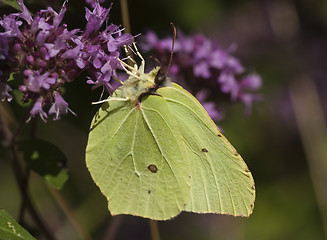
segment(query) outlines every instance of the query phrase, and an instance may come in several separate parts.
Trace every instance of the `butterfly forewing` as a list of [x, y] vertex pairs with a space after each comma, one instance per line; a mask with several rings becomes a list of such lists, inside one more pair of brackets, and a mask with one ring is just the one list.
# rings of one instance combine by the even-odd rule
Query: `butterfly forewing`
[[185, 159], [186, 149], [175, 120], [165, 100], [158, 96], [146, 96], [140, 105], [136, 106], [130, 102], [121, 102], [115, 101], [104, 104], [94, 118], [92, 122], [86, 154], [87, 165], [94, 180], [108, 200], [109, 211], [113, 214], [130, 214], [160, 220], [172, 218], [182, 211], [190, 198], [190, 172], [187, 159]]

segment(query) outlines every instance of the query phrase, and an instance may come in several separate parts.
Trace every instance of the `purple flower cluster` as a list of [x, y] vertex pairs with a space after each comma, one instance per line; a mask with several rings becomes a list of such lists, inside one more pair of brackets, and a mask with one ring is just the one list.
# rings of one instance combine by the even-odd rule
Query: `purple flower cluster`
[[97, 3], [101, 3], [101, 4], [105, 2], [105, 0], [86, 0], [87, 5], [88, 3], [93, 9]]
[[[218, 44], [202, 35], [198, 34], [193, 36], [186, 36], [178, 31], [178, 37], [175, 42], [173, 61], [169, 72], [172, 78], [194, 94], [208, 112], [211, 117], [215, 120], [219, 120], [222, 116], [218, 110], [214, 102], [218, 102], [222, 98], [226, 98], [226, 94], [233, 101], [240, 101], [244, 103], [246, 107], [246, 112], [249, 113], [253, 102], [261, 99], [258, 94], [252, 93], [261, 87], [261, 79], [259, 75], [255, 73], [249, 74], [245, 74], [245, 70], [240, 61], [231, 55], [231, 51], [222, 49]], [[172, 46], [172, 38], [159, 39], [154, 32], [148, 32], [145, 37], [144, 42], [142, 47], [144, 51], [149, 51], [160, 61], [163, 66], [167, 66]]]
[[38, 115], [45, 121], [49, 115], [54, 115], [54, 120], [60, 119], [61, 115], [65, 114], [69, 111], [68, 104], [61, 96], [61, 89], [65, 83], [73, 81], [84, 69], [89, 73], [87, 83], [93, 85], [92, 88], [103, 87], [108, 91], [112, 90], [109, 82], [111, 78], [121, 66], [117, 59], [120, 55], [120, 46], [131, 44], [135, 39], [129, 34], [123, 34], [121, 29], [117, 25], [111, 24], [102, 31], [99, 29], [108, 18], [109, 10], [100, 6], [98, 1], [95, 1], [93, 12], [86, 8], [85, 16], [87, 24], [84, 30], [76, 29], [69, 31], [66, 24], [61, 24], [66, 11], [65, 2], [58, 14], [51, 8], [37, 12], [33, 17], [29, 12], [22, 0], [18, 0], [21, 12], [3, 16], [0, 20], [0, 24], [5, 31], [0, 33], [0, 99], [10, 101], [13, 97], [9, 94], [12, 89], [8, 84], [8, 79], [12, 73], [23, 74], [23, 80], [20, 84], [19, 89], [23, 94], [22, 102], [32, 100], [34, 104], [30, 112], [31, 117]]

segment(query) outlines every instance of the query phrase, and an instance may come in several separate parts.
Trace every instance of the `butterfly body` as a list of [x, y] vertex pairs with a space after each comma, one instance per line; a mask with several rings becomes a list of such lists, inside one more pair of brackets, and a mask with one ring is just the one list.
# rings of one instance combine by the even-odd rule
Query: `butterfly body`
[[156, 85], [154, 80], [160, 68], [156, 66], [152, 71], [148, 73], [144, 73], [139, 71], [135, 73], [135, 76], [131, 76], [125, 81], [124, 85], [118, 88], [115, 92], [115, 96], [123, 98], [127, 98], [130, 101], [135, 104], [137, 101], [139, 96], [143, 93], [149, 92], [151, 88], [152, 90]]

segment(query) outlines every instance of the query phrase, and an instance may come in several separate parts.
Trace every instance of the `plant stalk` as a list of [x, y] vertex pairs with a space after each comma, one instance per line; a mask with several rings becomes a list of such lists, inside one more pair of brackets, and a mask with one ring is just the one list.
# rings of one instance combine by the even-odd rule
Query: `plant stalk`
[[290, 94], [295, 116], [304, 150], [308, 161], [309, 171], [313, 184], [317, 199], [317, 203], [319, 208], [325, 235], [327, 239], [327, 187], [326, 189], [327, 177], [327, 128], [323, 113], [323, 109], [319, 98], [319, 94], [312, 78], [308, 77], [301, 77], [303, 78], [290, 86]]
[[20, 214], [22, 215], [20, 216], [21, 220], [24, 212], [25, 205], [32, 218], [35, 223], [40, 229], [48, 240], [55, 240], [54, 235], [50, 231], [48, 227], [35, 208], [29, 195], [28, 190], [28, 185], [26, 179], [27, 176], [27, 180], [29, 174], [25, 175], [20, 164], [19, 158], [17, 152], [16, 139], [20, 131], [26, 122], [26, 118], [23, 118], [18, 125], [15, 132], [12, 133], [8, 125], [4, 116], [6, 114], [5, 109], [1, 105], [0, 112], [0, 130], [1, 142], [7, 147], [11, 157], [10, 161], [18, 187], [20, 194], [22, 198], [22, 202]]
[[154, 220], [149, 220], [150, 229], [151, 233], [151, 239], [154, 240], [160, 240], [160, 235], [159, 231], [158, 222]]

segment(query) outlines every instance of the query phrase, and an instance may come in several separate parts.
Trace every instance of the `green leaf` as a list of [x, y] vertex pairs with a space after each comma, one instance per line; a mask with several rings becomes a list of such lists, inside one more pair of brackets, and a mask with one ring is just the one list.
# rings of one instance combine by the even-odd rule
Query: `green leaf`
[[0, 0], [0, 3], [1, 5], [4, 4], [8, 5], [18, 10], [20, 10], [19, 6], [16, 0]]
[[[15, 79], [17, 75], [17, 73], [16, 72], [12, 72], [10, 75], [8, 80], [7, 81], [7, 82], [11, 82], [11, 81], [15, 80]], [[2, 0], [0, 0], [0, 1], [1, 1]]]
[[7, 81], [12, 89], [12, 94], [16, 103], [20, 106], [23, 107], [28, 107], [31, 105], [32, 101], [28, 99], [26, 103], [26, 98], [23, 103], [24, 96], [25, 94], [19, 90], [19, 86], [24, 82], [24, 78], [25, 78], [24, 74], [15, 72], [12, 72], [10, 75], [9, 79]]
[[24, 141], [20, 143], [20, 148], [23, 152], [25, 161], [31, 169], [40, 175], [51, 185], [57, 189], [61, 189], [64, 184], [68, 179], [67, 169], [65, 168], [67, 160], [63, 152], [55, 145], [47, 141], [39, 139], [31, 139], [33, 140]]
[[22, 227], [15, 221], [15, 219], [10, 216], [4, 209], [0, 209], [0, 240], [35, 240], [35, 238], [31, 235]]
[[12, 92], [13, 98], [14, 96], [15, 101], [19, 106], [24, 107], [29, 107], [31, 105], [32, 101], [30, 100], [29, 100], [25, 103], [22, 102], [22, 101], [24, 94], [25, 93], [23, 93], [19, 90], [18, 89], [14, 89]]
[[191, 94], [178, 85], [170, 82], [163, 76], [160, 68], [156, 68], [146, 75], [143, 71], [145, 65], [141, 65], [139, 69], [132, 72], [127, 71], [130, 75], [129, 79], [108, 98], [108, 102], [103, 104], [92, 120], [86, 152], [86, 163], [93, 179], [108, 200], [108, 206], [111, 214], [130, 214], [157, 220], [166, 220], [176, 216], [182, 211], [225, 214], [236, 216], [248, 216], [252, 213], [255, 197], [254, 180], [247, 166], [239, 154], [222, 134], [201, 105]]

